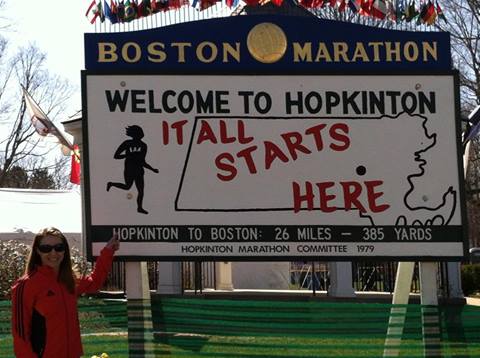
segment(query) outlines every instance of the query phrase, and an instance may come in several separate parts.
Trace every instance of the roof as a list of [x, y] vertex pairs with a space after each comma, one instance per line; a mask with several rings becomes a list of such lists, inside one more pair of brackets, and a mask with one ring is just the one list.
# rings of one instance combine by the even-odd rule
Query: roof
[[44, 227], [53, 226], [66, 233], [81, 233], [82, 225], [81, 195], [79, 190], [46, 190], [30, 189], [0, 188], [0, 233], [16, 233], [31, 232], [35, 233]]

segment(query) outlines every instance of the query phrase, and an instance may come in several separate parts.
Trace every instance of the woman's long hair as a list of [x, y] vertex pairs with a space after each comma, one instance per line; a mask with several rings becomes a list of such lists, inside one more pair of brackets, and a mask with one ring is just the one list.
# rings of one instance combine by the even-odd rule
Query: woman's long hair
[[35, 236], [26, 266], [25, 274], [31, 274], [36, 268], [42, 264], [41, 258], [37, 251], [41, 241], [44, 237], [49, 236], [59, 238], [65, 246], [64, 256], [59, 268], [58, 281], [64, 284], [70, 293], [74, 293], [75, 289], [75, 281], [71, 263], [70, 249], [67, 240], [61, 231], [53, 227], [49, 227], [42, 230]]

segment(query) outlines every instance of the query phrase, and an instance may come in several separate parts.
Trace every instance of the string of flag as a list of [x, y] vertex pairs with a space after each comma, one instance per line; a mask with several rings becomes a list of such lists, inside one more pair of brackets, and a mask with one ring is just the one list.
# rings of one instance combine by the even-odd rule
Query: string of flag
[[[419, 24], [432, 25], [439, 19], [447, 21], [438, 1], [432, 0], [420, 0], [420, 2], [413, 0], [298, 0], [299, 5], [309, 9], [316, 9], [329, 7], [341, 12], [349, 11], [356, 14], [377, 19], [398, 22], [404, 21]], [[239, 4], [239, 0], [92, 0], [85, 14], [92, 25], [97, 21], [104, 22], [108, 19], [112, 24], [121, 23], [127, 23], [133, 20], [163, 12], [178, 9], [184, 6], [191, 6], [200, 10], [204, 10], [223, 1], [227, 7], [234, 8]], [[281, 6], [284, 0], [243, 0], [247, 6], [260, 6], [270, 2], [277, 6]]]

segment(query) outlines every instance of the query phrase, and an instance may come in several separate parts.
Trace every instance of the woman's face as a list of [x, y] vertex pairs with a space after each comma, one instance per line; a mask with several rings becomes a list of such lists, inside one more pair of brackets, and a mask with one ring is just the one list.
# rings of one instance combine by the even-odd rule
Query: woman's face
[[44, 236], [41, 240], [39, 245], [37, 251], [40, 256], [43, 265], [51, 267], [58, 272], [61, 263], [64, 257], [66, 248], [61, 239], [57, 237], [51, 236]]

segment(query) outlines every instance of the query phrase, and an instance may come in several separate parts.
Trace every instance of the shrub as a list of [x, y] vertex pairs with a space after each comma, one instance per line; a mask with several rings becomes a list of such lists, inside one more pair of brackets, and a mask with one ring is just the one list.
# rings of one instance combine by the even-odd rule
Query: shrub
[[[9, 297], [11, 287], [16, 280], [23, 275], [30, 250], [30, 246], [21, 242], [12, 240], [0, 241], [0, 299]], [[88, 275], [91, 271], [92, 265], [82, 256], [77, 248], [72, 247], [70, 251], [74, 270], [80, 275]]]
[[461, 269], [462, 286], [463, 290], [465, 296], [468, 296], [480, 291], [480, 264], [469, 264], [467, 265], [463, 265]]
[[8, 297], [11, 287], [18, 277], [20, 277], [24, 272], [26, 263], [30, 249], [29, 245], [16, 241], [10, 240], [8, 241], [0, 241], [0, 298], [4, 297]]
[[71, 247], [70, 250], [72, 265], [72, 267], [75, 273], [80, 276], [84, 276], [90, 274], [92, 270], [92, 265], [91, 263], [87, 261], [86, 257], [81, 255], [80, 251], [75, 247]]

